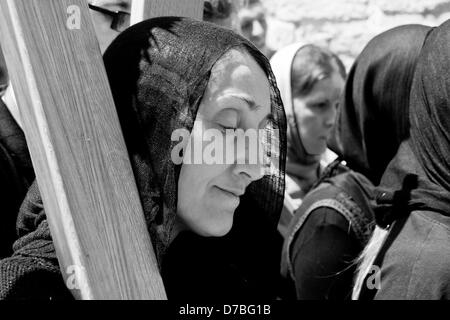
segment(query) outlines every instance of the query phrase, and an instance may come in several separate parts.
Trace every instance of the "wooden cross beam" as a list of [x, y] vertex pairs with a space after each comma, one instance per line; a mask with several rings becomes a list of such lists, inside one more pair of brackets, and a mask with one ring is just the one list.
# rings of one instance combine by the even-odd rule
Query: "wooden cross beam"
[[[71, 289], [76, 298], [89, 299], [165, 299], [166, 296], [145, 222], [134, 179], [95, 34], [89, 14], [86, 0], [0, 0], [0, 38], [19, 106], [25, 132], [61, 268], [67, 282], [75, 275], [75, 284]], [[68, 22], [71, 14], [79, 14], [80, 24]]]

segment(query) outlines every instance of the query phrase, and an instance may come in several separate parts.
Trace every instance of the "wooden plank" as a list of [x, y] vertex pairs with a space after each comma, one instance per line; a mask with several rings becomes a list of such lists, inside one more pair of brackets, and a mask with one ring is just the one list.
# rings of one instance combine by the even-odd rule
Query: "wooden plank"
[[[104, 68], [100, 50], [89, 14], [86, 0], [0, 0], [0, 38], [19, 106], [27, 139], [61, 268], [68, 284], [72, 284], [72, 292], [78, 299], [165, 299], [166, 295], [146, 226], [137, 190]], [[68, 8], [81, 10], [81, 26], [78, 30], [67, 27]]]
[[131, 25], [135, 24], [141, 21], [152, 18], [162, 16], [177, 16], [190, 17], [199, 20], [203, 20], [203, 0], [132, 0], [131, 19]]

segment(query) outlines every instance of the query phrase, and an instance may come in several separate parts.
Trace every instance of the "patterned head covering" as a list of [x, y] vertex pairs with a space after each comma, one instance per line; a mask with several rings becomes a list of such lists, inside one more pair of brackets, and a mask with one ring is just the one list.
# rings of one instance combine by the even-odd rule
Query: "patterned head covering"
[[[191, 132], [201, 100], [207, 86], [212, 68], [216, 61], [232, 48], [244, 49], [255, 59], [267, 76], [271, 90], [271, 110], [273, 119], [266, 128], [266, 151], [270, 152], [271, 166], [270, 174], [261, 179], [250, 184], [237, 209], [230, 237], [240, 237], [247, 232], [257, 235], [259, 226], [269, 226], [275, 230], [283, 203], [284, 185], [284, 172], [286, 152], [286, 121], [281, 99], [268, 61], [250, 42], [233, 32], [214, 25], [185, 18], [166, 17], [148, 20], [133, 26], [117, 37], [104, 54], [104, 61], [140, 195], [147, 224], [159, 261], [170, 243], [177, 210], [177, 184], [181, 166], [174, 164], [171, 158], [171, 151], [178, 142], [170, 140], [175, 129], [186, 129]], [[255, 230], [246, 230], [252, 226]]]

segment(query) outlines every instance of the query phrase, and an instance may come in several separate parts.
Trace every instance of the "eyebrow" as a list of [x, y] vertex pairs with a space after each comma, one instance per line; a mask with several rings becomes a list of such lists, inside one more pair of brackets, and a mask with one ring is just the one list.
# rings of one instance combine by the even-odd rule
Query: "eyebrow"
[[[236, 94], [232, 94], [231, 96], [245, 102], [248, 106], [251, 111], [262, 109], [262, 106], [258, 105], [253, 99], [245, 95]], [[262, 120], [261, 122], [269, 120], [274, 120], [273, 114], [270, 111]]]
[[243, 95], [236, 94], [232, 94], [231, 96], [240, 100], [246, 103], [250, 109], [251, 110], [257, 110], [262, 108], [260, 105], [256, 104], [256, 102], [251, 98], [247, 96]]

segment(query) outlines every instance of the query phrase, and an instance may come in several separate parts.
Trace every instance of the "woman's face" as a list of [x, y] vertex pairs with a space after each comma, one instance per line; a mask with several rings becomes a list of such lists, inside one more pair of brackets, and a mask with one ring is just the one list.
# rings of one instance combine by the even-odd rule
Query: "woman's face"
[[[260, 161], [254, 162], [247, 161], [251, 154], [247, 145], [243, 146], [235, 143], [233, 129], [243, 129], [246, 133], [252, 131], [257, 132], [265, 127], [271, 112], [270, 89], [267, 77], [263, 71], [251, 56], [236, 50], [231, 50], [220, 59], [215, 64], [205, 93], [200, 104], [187, 149], [193, 153], [201, 151], [203, 159], [202, 164], [182, 164], [178, 184], [178, 198], [177, 207], [178, 225], [181, 229], [186, 228], [202, 236], [222, 236], [228, 233], [232, 226], [234, 213], [240, 202], [240, 198], [250, 183], [263, 177], [263, 167]], [[209, 164], [208, 154], [214, 154], [206, 150], [213, 140], [208, 140], [204, 135], [209, 133], [215, 134], [214, 140], [222, 140], [224, 146], [218, 150], [224, 154], [223, 161], [217, 161], [213, 164]], [[256, 142], [260, 148], [259, 138]], [[200, 144], [200, 148], [194, 148]]]
[[335, 123], [337, 106], [341, 94], [344, 87], [344, 80], [336, 70], [331, 76], [321, 80], [316, 83], [309, 94], [303, 96], [297, 95], [293, 95], [293, 102], [294, 112], [300, 132], [301, 139], [307, 153], [311, 155], [321, 155], [327, 149], [327, 140]]

